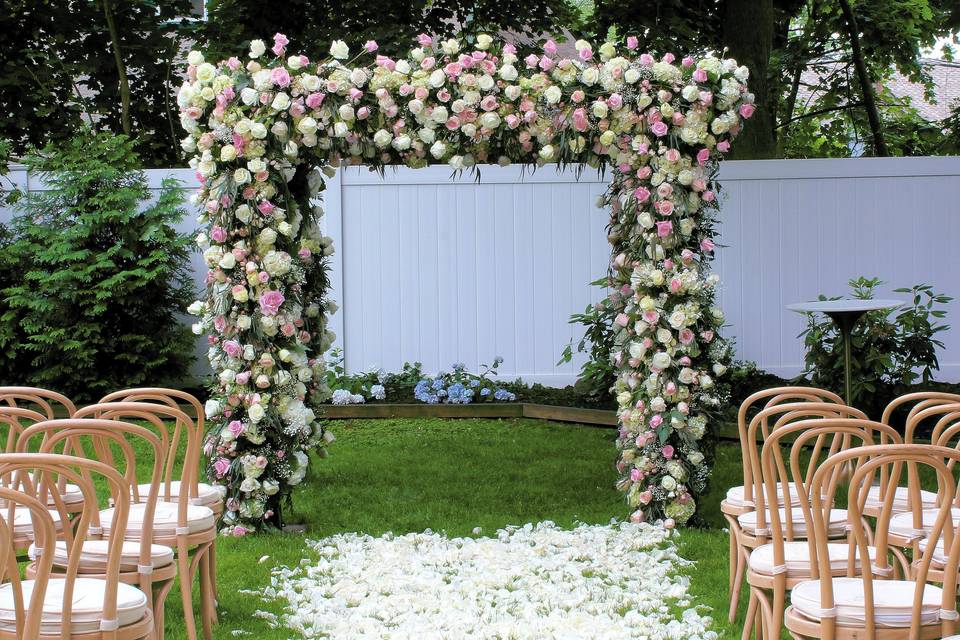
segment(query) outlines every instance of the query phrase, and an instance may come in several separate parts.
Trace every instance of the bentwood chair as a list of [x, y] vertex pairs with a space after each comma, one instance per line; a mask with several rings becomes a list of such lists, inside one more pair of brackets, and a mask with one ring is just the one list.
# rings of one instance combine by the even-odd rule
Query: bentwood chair
[[[120, 556], [118, 578], [123, 584], [137, 585], [146, 596], [157, 628], [157, 635], [161, 638], [165, 601], [177, 573], [173, 549], [156, 538], [153, 529], [159, 502], [154, 498], [142, 502], [138, 486], [138, 452], [148, 454], [151, 486], [158, 486], [162, 478], [165, 440], [144, 426], [112, 420], [78, 419], [74, 418], [40, 422], [24, 430], [18, 443], [19, 451], [25, 451], [31, 446], [31, 439], [41, 439], [41, 453], [52, 454], [65, 452], [102, 463], [122, 473], [127, 493], [124, 497], [127, 506], [125, 534], [131, 533], [131, 526], [141, 530], [142, 534], [131, 539], [130, 535], [119, 542]], [[86, 577], [102, 578], [115, 545], [108, 534], [114, 530], [112, 520], [120, 499], [112, 491], [108, 499], [114, 506], [113, 510], [101, 511], [99, 501], [91, 520], [90, 533], [93, 539], [85, 540], [76, 559], [78, 571]], [[66, 546], [58, 543], [55, 548], [41, 550], [53, 555], [53, 575], [62, 575], [69, 567], [70, 556]], [[31, 555], [35, 560], [43, 556], [33, 547]], [[28, 577], [35, 569], [35, 563], [27, 567]]]
[[42, 414], [48, 419], [54, 419], [60, 417], [71, 417], [76, 409], [74, 403], [64, 395], [56, 392], [40, 388], [15, 386], [2, 386], [0, 390], [0, 404], [6, 404], [12, 407], [19, 407], [31, 409]]
[[[950, 508], [955, 499], [956, 485], [946, 462], [960, 460], [960, 450], [932, 445], [904, 444], [859, 447], [842, 452], [824, 461], [815, 473], [810, 491], [812, 518], [811, 552], [814, 556], [816, 572], [808, 580], [797, 583], [791, 593], [791, 604], [784, 613], [785, 626], [795, 638], [820, 638], [824, 640], [931, 640], [955, 633], [957, 618], [957, 572], [960, 565], [960, 536], [951, 521]], [[889, 524], [894, 512], [895, 488], [904, 482], [904, 469], [912, 465], [935, 473], [941, 502], [938, 514], [923, 549], [911, 560], [913, 578], [893, 579], [888, 538]], [[851, 545], [855, 545], [856, 555], [851, 550], [847, 558], [847, 575], [833, 578], [825, 512], [830, 506], [820, 495], [841, 465], [857, 462], [847, 491]], [[881, 511], [877, 520], [873, 545], [875, 562], [861, 564], [861, 576], [855, 576], [854, 557], [869, 558], [869, 541], [861, 507], [873, 480], [881, 470], [885, 471], [887, 485]], [[931, 570], [938, 555], [944, 569], [936, 576]]]
[[[123, 531], [129, 508], [129, 485], [122, 475], [108, 465], [93, 460], [52, 454], [18, 453], [0, 455], [0, 474], [17, 475], [22, 482], [22, 491], [0, 486], [0, 497], [7, 503], [30, 512], [38, 554], [31, 577], [22, 579], [14, 550], [12, 525], [8, 518], [0, 521], [0, 640], [51, 640], [55, 638], [85, 640], [143, 640], [153, 638], [154, 623], [146, 594], [134, 586], [119, 581], [122, 552], [122, 538], [112, 541], [106, 548], [104, 570], [99, 577], [87, 577], [80, 570], [87, 535], [99, 512], [97, 497], [91, 477], [103, 478], [118, 500], [112, 523], [112, 528]], [[73, 527], [59, 532], [45, 500], [34, 495], [37, 490], [51, 491], [62, 521], [67, 517], [57, 487], [62, 482], [78, 487], [83, 496], [84, 508]], [[56, 556], [62, 550], [68, 558], [62, 571], [55, 571]], [[61, 534], [65, 540], [56, 541]]]
[[[207, 436], [204, 423], [205, 413], [203, 404], [193, 395], [181, 390], [156, 387], [148, 388], [132, 388], [114, 392], [101, 399], [101, 403], [122, 401], [159, 403], [176, 408], [180, 408], [192, 418], [192, 423], [184, 424], [184, 428], [192, 428], [195, 434], [192, 450], [188, 450], [185, 456], [185, 464], [201, 464], [204, 441]], [[197, 474], [190, 486], [190, 500], [192, 504], [197, 504], [211, 508], [217, 517], [221, 517], [225, 509], [224, 494], [221, 487], [200, 482]], [[216, 543], [208, 549], [207, 558], [214, 601], [217, 601]], [[161, 500], [170, 500], [179, 495], [180, 481], [174, 481], [164, 487], [165, 496]], [[211, 612], [213, 624], [217, 622], [216, 605]]]
[[[216, 622], [213, 577], [215, 570], [209, 554], [216, 542], [216, 514], [208, 507], [198, 502], [196, 490], [180, 491], [181, 487], [196, 487], [199, 463], [190, 453], [197, 448], [195, 442], [197, 435], [191, 419], [176, 406], [151, 402], [108, 402], [80, 408], [75, 415], [79, 419], [93, 418], [140, 421], [160, 436], [164, 447], [163, 474], [160, 486], [138, 484], [140, 500], [157, 502], [153, 525], [154, 542], [175, 548], [180, 582], [180, 589], [188, 635], [193, 638], [196, 632], [193, 602], [193, 586], [199, 576], [201, 621], [206, 638], [212, 635], [212, 625]], [[138, 512], [135, 503], [130, 524], [127, 529], [128, 538], [135, 537], [139, 527]], [[178, 480], [174, 480], [177, 463], [183, 461]], [[168, 420], [173, 422], [172, 432], [168, 425]]]
[[[756, 446], [748, 452], [753, 482], [751, 492], [755, 499], [755, 509], [738, 516], [738, 551], [741, 563], [748, 568], [754, 550], [770, 542], [772, 532], [769, 526], [772, 512], [776, 511], [781, 519], [790, 522], [796, 521], [797, 525], [790, 529], [791, 539], [802, 539], [806, 534], [799, 502], [804, 488], [788, 484], [776, 484], [777, 503], [768, 502], [764, 491], [760, 452]], [[839, 418], [850, 418], [867, 419], [861, 410], [844, 405], [808, 401], [767, 406], [751, 420], [748, 429], [748, 440], [752, 442], [764, 442], [780, 429], [796, 421], [814, 419]], [[751, 597], [743, 635], [746, 639], [754, 625], [759, 628], [762, 617], [756, 599]], [[843, 533], [842, 524], [846, 517], [846, 512], [838, 509], [831, 515], [839, 536]], [[844, 447], [841, 440], [832, 444], [835, 451]]]
[[[763, 621], [763, 638], [774, 640], [780, 637], [786, 595], [798, 582], [810, 579], [813, 574], [809, 536], [812, 517], [809, 491], [815, 471], [824, 459], [853, 447], [875, 445], [882, 436], [895, 445], [901, 442], [900, 434], [888, 425], [855, 418], [820, 418], [803, 420], [784, 425], [774, 430], [764, 443], [761, 455], [764, 494], [767, 504], [780, 493], [796, 491], [798, 508], [784, 512], [769, 510], [770, 543], [754, 549], [750, 557], [750, 569], [747, 579], [751, 587], [751, 599], [756, 601]], [[830, 541], [826, 546], [831, 559], [832, 575], [846, 575], [849, 543], [841, 542], [847, 531], [847, 511], [831, 508], [828, 516]], [[842, 467], [836, 467], [821, 498], [828, 504], [832, 504], [844, 471]], [[861, 559], [857, 558], [853, 574], [859, 575]]]
[[729, 603], [728, 618], [731, 623], [735, 621], [746, 568], [746, 555], [741, 552], [739, 516], [754, 511], [753, 483], [750, 450], [757, 448], [757, 442], [748, 440], [748, 416], [764, 406], [770, 406], [791, 402], [827, 402], [842, 405], [844, 401], [837, 395], [822, 389], [803, 387], [778, 387], [757, 392], [748, 397], [741, 405], [738, 412], [738, 429], [741, 451], [743, 475], [743, 484], [730, 488], [721, 504], [721, 511], [728, 524], [729, 540]]

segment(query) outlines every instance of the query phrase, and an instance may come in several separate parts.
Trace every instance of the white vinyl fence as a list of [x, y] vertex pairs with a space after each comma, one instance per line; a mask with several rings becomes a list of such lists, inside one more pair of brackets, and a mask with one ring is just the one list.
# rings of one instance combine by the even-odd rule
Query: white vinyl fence
[[[326, 231], [335, 238], [334, 296], [342, 308], [333, 322], [350, 372], [382, 367], [395, 372], [406, 362], [420, 361], [429, 372], [463, 361], [472, 371], [502, 355], [501, 375], [557, 385], [572, 383], [581, 361], [557, 365], [563, 346], [580, 335], [566, 320], [604, 292], [587, 284], [605, 272], [609, 252], [604, 230], [607, 215], [594, 204], [607, 185], [589, 168], [580, 177], [551, 168], [522, 172], [519, 168], [483, 167], [479, 182], [468, 174], [454, 180], [445, 166], [419, 170], [389, 169], [385, 177], [360, 169], [344, 170], [328, 183]], [[960, 298], [960, 158], [931, 158], [724, 162], [720, 173], [723, 195], [717, 268], [723, 284], [721, 300], [740, 358], [756, 361], [760, 367], [784, 376], [796, 374], [802, 365], [801, 317], [784, 309], [788, 303], [847, 293], [848, 279], [862, 275], [886, 280], [883, 297], [904, 297], [891, 289], [923, 282], [948, 295]], [[960, 301], [950, 304], [948, 321], [956, 327], [943, 335], [940, 380], [960, 380]], [[188, 170], [148, 171], [153, 190], [165, 175], [174, 175], [191, 187], [195, 180]], [[20, 169], [13, 176], [27, 188], [37, 188]], [[199, 284], [203, 267], [198, 255], [194, 259]], [[193, 220], [184, 220], [183, 229], [193, 228]]]

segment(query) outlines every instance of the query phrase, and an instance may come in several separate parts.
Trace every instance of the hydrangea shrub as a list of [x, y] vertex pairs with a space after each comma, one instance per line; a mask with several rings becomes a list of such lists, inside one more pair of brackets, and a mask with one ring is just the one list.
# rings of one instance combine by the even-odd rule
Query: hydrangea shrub
[[206, 297], [191, 309], [200, 317], [196, 330], [207, 333], [215, 376], [207, 411], [213, 427], [206, 443], [209, 478], [227, 488], [226, 533], [241, 534], [277, 520], [279, 503], [305, 475], [308, 451], [321, 450], [327, 440], [318, 404], [329, 397], [322, 356], [333, 340], [326, 321], [336, 307], [328, 298], [327, 257], [333, 249], [319, 230], [316, 202], [332, 166], [364, 165], [376, 170], [395, 163], [415, 168], [444, 162], [457, 172], [482, 163], [543, 165], [547, 163], [612, 168], [612, 181], [604, 202], [610, 206], [611, 277], [618, 309], [615, 357], [620, 423], [619, 487], [626, 492], [635, 520], [668, 517], [684, 522], [695, 509], [695, 493], [706, 472], [698, 444], [715, 400], [713, 379], [723, 368], [714, 366], [726, 348], [717, 335], [723, 315], [711, 302], [718, 281], [707, 273], [714, 247], [710, 231], [716, 201], [715, 168], [755, 106], [746, 86], [747, 70], [731, 59], [638, 55], [636, 38], [599, 47], [577, 41], [577, 59], [560, 59], [554, 42], [521, 59], [514, 47], [481, 34], [472, 45], [423, 35], [403, 60], [380, 56], [372, 40], [354, 57], [345, 43], [337, 40], [319, 62], [289, 51], [287, 38], [277, 33], [271, 47], [256, 39], [245, 56], [212, 63], [195, 50], [188, 57], [187, 79], [176, 98], [187, 137], [182, 143], [201, 184], [197, 197], [207, 229], [199, 238], [209, 270]]

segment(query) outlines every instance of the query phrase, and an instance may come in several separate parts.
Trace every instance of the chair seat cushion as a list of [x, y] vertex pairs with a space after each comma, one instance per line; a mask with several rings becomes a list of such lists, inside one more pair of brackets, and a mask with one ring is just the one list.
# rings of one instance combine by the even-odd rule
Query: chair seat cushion
[[[83, 495], [80, 489], [77, 485], [66, 483], [60, 492], [60, 496], [65, 505], [74, 505], [83, 502]], [[55, 506], [55, 501], [52, 493], [47, 491], [47, 502], [48, 506]], [[8, 507], [6, 500], [0, 499], [0, 507]]]
[[[933, 552], [931, 565], [935, 568], [941, 569], [945, 567], [948, 560], [949, 550], [945, 550], [944, 539], [941, 537], [937, 542]], [[919, 541], [919, 548], [921, 553], [925, 553], [928, 545], [929, 539], [924, 539]]]
[[[222, 496], [220, 490], [214, 486], [204, 483], [198, 483], [198, 496], [190, 499], [191, 504], [206, 506], [217, 505], [222, 501]], [[169, 487], [169, 494], [166, 486], [162, 482], [159, 488], [160, 500], [176, 501], [180, 494], [180, 481], [171, 481]], [[151, 484], [144, 484], [138, 485], [138, 491], [141, 496], [149, 496], [151, 491]]]
[[[750, 506], [754, 506], [756, 500], [748, 502], [745, 497], [745, 489], [743, 485], [730, 488], [727, 492], [726, 499], [729, 504], [739, 507]], [[799, 504], [798, 496], [795, 484], [791, 482], [789, 485], [789, 490], [792, 504]], [[784, 497], [782, 485], [778, 485], [777, 489], [778, 503], [782, 506], [784, 503]]]
[[[86, 540], [83, 544], [80, 560], [79, 573], [102, 573], [106, 571], [110, 540]], [[120, 570], [124, 572], [136, 572], [140, 563], [140, 543], [135, 541], [124, 541], [122, 545]], [[151, 545], [151, 566], [156, 569], [172, 564], [174, 560], [174, 550], [170, 547], [159, 545]], [[63, 541], [57, 541], [54, 548], [54, 566], [59, 567], [66, 567], [68, 563], [67, 543]], [[28, 554], [31, 560], [36, 560], [37, 555], [35, 545], [31, 545]]]
[[[791, 578], [809, 578], [811, 574], [809, 544], [805, 542], [790, 541], [784, 543], [784, 557], [787, 576]], [[752, 550], [749, 557], [749, 566], [754, 572], [766, 575], [774, 575], [774, 545], [770, 543], [759, 546]], [[838, 572], [847, 570], [850, 547], [847, 543], [832, 543], [827, 545], [828, 554], [832, 571]], [[876, 549], [868, 546], [868, 553], [870, 560], [876, 560]], [[854, 566], [858, 570], [862, 567], [858, 552]]]
[[[177, 534], [179, 505], [173, 503], [157, 501], [153, 522], [153, 535], [159, 537], [172, 537]], [[210, 508], [198, 505], [187, 505], [186, 526], [190, 534], [201, 532], [215, 527], [215, 514]], [[143, 503], [130, 504], [129, 515], [125, 539], [130, 540], [140, 540], [147, 505]], [[109, 537], [114, 509], [110, 508], [99, 512], [105, 536]]]
[[[911, 508], [909, 496], [909, 488], [900, 486], [902, 487], [897, 487], [893, 502], [893, 512], [898, 513], [910, 510]], [[865, 509], [879, 509], [882, 507], [881, 494], [881, 486], [875, 485], [870, 487], [865, 504]], [[937, 494], [932, 492], [921, 490], [920, 494], [923, 507], [935, 507], [937, 502]]]
[[[71, 628], [74, 635], [99, 631], [106, 593], [106, 581], [92, 578], [77, 578], [72, 597]], [[61, 628], [65, 580], [51, 579], [47, 583], [42, 610], [41, 635], [59, 636]], [[117, 587], [117, 619], [121, 628], [138, 622], [143, 619], [147, 609], [147, 597], [142, 591], [131, 585], [119, 583]], [[0, 630], [11, 632], [16, 631], [15, 591], [11, 583], [0, 584]], [[25, 580], [21, 583], [25, 606], [29, 603], [36, 581]], [[31, 611], [32, 616], [37, 612]]]
[[[757, 531], [758, 512], [754, 511], [738, 516], [738, 522], [744, 532], [749, 535], [770, 535], [770, 528], [769, 515], [766, 519], [766, 525], [763, 531]], [[829, 520], [828, 533], [832, 538], [844, 535], [846, 531], [847, 511], [840, 509], [831, 509]], [[802, 508], [791, 508], [791, 514], [794, 536], [807, 536], [808, 527]], [[785, 508], [779, 508], [778, 512], [780, 516], [781, 527], [785, 534], [787, 530], [786, 513]]]
[[[914, 582], [895, 580], [873, 580], [875, 619], [877, 626], [888, 628], [902, 628], [911, 626], [912, 608], [916, 586]], [[838, 626], [862, 626], [866, 619], [864, 583], [861, 578], [832, 578]], [[821, 603], [821, 585], [819, 580], [800, 582], [790, 594], [794, 610], [812, 620], [823, 619]], [[921, 624], [926, 625], [938, 623], [943, 590], [927, 583], [924, 587], [921, 605]]]
[[[34, 536], [33, 519], [32, 511], [23, 505], [16, 505], [14, 512], [14, 535], [17, 537], [26, 537], [32, 540]], [[60, 514], [57, 510], [50, 510], [49, 512], [55, 528], [58, 531], [62, 529]], [[7, 519], [8, 513], [8, 508], [0, 509], [0, 518]]]
[[[889, 528], [889, 533], [905, 538], [910, 539], [924, 537], [929, 534], [932, 530], [939, 513], [939, 509], [924, 509], [921, 513], [922, 528], [918, 529], [914, 528], [914, 514], [910, 511], [893, 515], [890, 519]], [[960, 508], [952, 507], [951, 513], [954, 526], [960, 525]]]

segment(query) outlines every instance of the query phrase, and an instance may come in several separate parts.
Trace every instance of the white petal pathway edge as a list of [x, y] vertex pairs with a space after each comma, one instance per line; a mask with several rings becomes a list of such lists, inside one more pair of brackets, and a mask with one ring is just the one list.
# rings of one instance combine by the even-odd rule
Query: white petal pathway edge
[[302, 560], [299, 567], [274, 569], [270, 585], [260, 595], [283, 606], [282, 616], [260, 612], [273, 625], [295, 631], [305, 638], [413, 640], [472, 638], [505, 640], [538, 639], [615, 639], [620, 638], [714, 640], [718, 635], [709, 629], [712, 620], [692, 604], [688, 593], [689, 579], [678, 570], [691, 564], [678, 555], [671, 531], [655, 525], [612, 522], [608, 525], [580, 525], [571, 530], [562, 529], [550, 522], [498, 530], [496, 537], [451, 538], [432, 532], [374, 537], [350, 532], [307, 542], [318, 558]]

